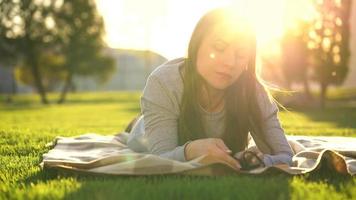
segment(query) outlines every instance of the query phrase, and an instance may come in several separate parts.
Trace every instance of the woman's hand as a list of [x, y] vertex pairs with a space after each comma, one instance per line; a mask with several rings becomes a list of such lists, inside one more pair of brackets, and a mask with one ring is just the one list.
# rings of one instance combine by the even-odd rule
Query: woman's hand
[[232, 153], [230, 149], [226, 146], [222, 139], [216, 138], [204, 138], [206, 139], [201, 139], [195, 140], [191, 142], [186, 145], [185, 152], [186, 160], [191, 160], [198, 157], [202, 155], [207, 155], [207, 157], [202, 161], [206, 164], [217, 162], [225, 164], [237, 170], [239, 170], [241, 167], [238, 161], [228, 154]]
[[259, 167], [264, 167], [265, 165], [263, 160], [263, 156], [264, 156], [261, 152], [257, 151], [253, 151], [251, 148], [251, 150], [247, 150], [238, 152], [234, 155], [232, 156], [235, 157], [240, 163], [243, 171], [244, 170], [250, 170]]

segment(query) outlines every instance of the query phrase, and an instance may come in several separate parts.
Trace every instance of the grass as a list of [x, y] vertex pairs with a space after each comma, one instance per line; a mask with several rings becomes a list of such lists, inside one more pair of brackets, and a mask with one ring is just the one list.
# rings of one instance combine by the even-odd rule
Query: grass
[[[70, 95], [67, 103], [63, 105], [53, 105], [45, 106], [38, 103], [38, 97], [31, 95], [23, 95], [15, 97], [13, 105], [0, 105], [0, 199], [349, 199], [356, 198], [356, 178], [347, 178], [334, 175], [317, 175], [301, 176], [273, 175], [253, 176], [243, 175], [220, 177], [205, 177], [170, 175], [140, 176], [113, 176], [78, 174], [53, 170], [43, 171], [38, 166], [41, 160], [41, 155], [49, 149], [44, 145], [53, 140], [55, 136], [71, 136], [91, 132], [103, 134], [112, 134], [122, 131], [131, 119], [139, 113], [139, 93], [120, 92], [122, 93], [83, 93]], [[340, 106], [323, 110], [293, 110], [289, 112], [284, 111], [280, 112], [279, 116], [286, 133], [293, 135], [331, 135], [356, 137], [356, 107], [344, 107]], [[49, 98], [54, 99], [57, 94], [51, 94]]]

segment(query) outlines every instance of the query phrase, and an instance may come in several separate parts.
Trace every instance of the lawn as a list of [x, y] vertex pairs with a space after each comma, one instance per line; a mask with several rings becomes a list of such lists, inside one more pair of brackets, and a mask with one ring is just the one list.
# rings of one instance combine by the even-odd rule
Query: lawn
[[[49, 150], [45, 145], [59, 135], [64, 136], [72, 136], [90, 132], [105, 134], [112, 134], [122, 131], [131, 118], [139, 114], [139, 93], [122, 92], [118, 93], [83, 93], [70, 95], [67, 103], [63, 105], [39, 105], [37, 96], [29, 95], [16, 96], [12, 105], [0, 105], [0, 199], [349, 199], [356, 198], [356, 178], [346, 178], [333, 175], [314, 175], [293, 177], [282, 174], [257, 176], [240, 175], [221, 177], [205, 177], [170, 175], [132, 177], [128, 176], [104, 176], [59, 172], [54, 170], [42, 171], [38, 166], [41, 160], [41, 155]], [[287, 134], [296, 135], [331, 135], [356, 137], [356, 107], [340, 106], [323, 110], [312, 109], [305, 111], [299, 110], [281, 111], [279, 115], [282, 124]], [[50, 98], [56, 98], [55, 94], [51, 94]]]

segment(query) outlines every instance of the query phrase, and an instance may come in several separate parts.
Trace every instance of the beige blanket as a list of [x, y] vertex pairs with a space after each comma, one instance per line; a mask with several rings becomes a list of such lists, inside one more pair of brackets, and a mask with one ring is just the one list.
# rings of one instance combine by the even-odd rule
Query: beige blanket
[[[153, 154], [137, 153], [128, 148], [126, 142], [129, 134], [125, 132], [114, 136], [104, 136], [96, 134], [86, 134], [74, 137], [57, 137], [52, 144], [53, 148], [47, 153], [43, 155], [43, 159], [41, 166], [45, 168], [56, 168], [93, 173], [120, 175], [143, 175], [166, 174], [212, 175], [223, 175], [235, 173], [262, 174], [260, 173], [279, 172], [286, 173], [291, 175], [302, 174], [324, 170], [350, 176], [356, 175], [356, 138], [348, 137], [325, 137], [303, 136], [286, 136], [295, 154], [292, 166], [280, 165], [269, 167], [259, 168], [249, 171], [235, 171], [231, 168], [223, 164], [212, 161], [209, 157], [204, 155], [188, 162], [181, 162], [162, 158]], [[252, 142], [249, 148], [256, 149]]]

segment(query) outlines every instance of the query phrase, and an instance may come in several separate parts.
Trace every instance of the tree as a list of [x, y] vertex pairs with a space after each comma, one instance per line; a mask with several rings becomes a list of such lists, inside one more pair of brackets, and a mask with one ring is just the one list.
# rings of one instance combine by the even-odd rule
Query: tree
[[2, 58], [6, 56], [15, 63], [20, 60], [28, 66], [31, 72], [37, 90], [40, 95], [42, 103], [47, 104], [46, 92], [42, 82], [42, 75], [39, 70], [39, 66], [38, 62], [40, 54], [48, 49], [56, 38], [56, 30], [53, 21], [53, 11], [60, 1], [54, 1], [18, 0], [17, 1], [9, 0], [2, 0], [0, 3], [0, 53], [4, 55]]
[[63, 102], [70, 86], [74, 75], [92, 75], [96, 76], [101, 80], [108, 79], [111, 71], [114, 70], [114, 62], [110, 57], [104, 56], [102, 49], [104, 45], [102, 39], [104, 31], [102, 17], [98, 14], [94, 0], [54, 0], [48, 1], [26, 0], [1, 0], [0, 5], [0, 53], [5, 56], [0, 56], [8, 58], [15, 62], [20, 62], [22, 66], [22, 71], [31, 72], [33, 77], [28, 81], [35, 86], [41, 97], [42, 103], [48, 103], [46, 96], [46, 88], [43, 82], [44, 76], [52, 76], [57, 69], [50, 64], [49, 66], [40, 66], [40, 57], [48, 52], [50, 52], [64, 57], [65, 83], [60, 98], [59, 103]]
[[[12, 84], [11, 88], [11, 92], [8, 92], [6, 96], [7, 96], [5, 102], [7, 103], [11, 103], [12, 101], [12, 97], [17, 91], [17, 87], [14, 74], [14, 67], [12, 66], [16, 65], [16, 63], [14, 59], [15, 55], [15, 50], [12, 45], [8, 45], [14, 42], [14, 40], [2, 37], [0, 37], [0, 67], [9, 68], [10, 68], [11, 74], [9, 80], [11, 80]], [[0, 29], [0, 36], [4, 34], [5, 30], [4, 29]], [[0, 18], [1, 16], [1, 9], [0, 11]]]
[[308, 22], [306, 22], [299, 20], [297, 26], [296, 30], [291, 28], [286, 31], [282, 39], [281, 46], [281, 50], [282, 69], [288, 88], [291, 89], [293, 83], [302, 83], [304, 87], [304, 92], [307, 97], [311, 97], [310, 93], [308, 77], [309, 63], [308, 64], [309, 57], [307, 45], [309, 28]]
[[328, 86], [332, 84], [337, 85], [342, 84], [348, 72], [348, 60], [350, 55], [349, 44], [349, 24], [351, 4], [351, 0], [320, 0], [314, 1], [315, 7], [319, 13], [319, 17], [314, 21], [313, 28], [309, 34], [310, 38], [308, 46], [313, 51], [313, 59], [314, 77], [320, 84], [321, 91], [320, 94], [320, 98], [321, 106], [324, 107], [327, 93]]
[[104, 42], [102, 41], [104, 32], [104, 26], [102, 18], [97, 12], [95, 1], [91, 0], [78, 0], [74, 1], [70, 0], [64, 0], [62, 6], [56, 10], [55, 21], [57, 25], [62, 28], [59, 31], [60, 38], [59, 43], [62, 52], [66, 59], [65, 66], [67, 73], [65, 83], [60, 96], [58, 103], [64, 103], [68, 91], [72, 84], [74, 74], [75, 75], [87, 75], [96, 76], [99, 80], [104, 81], [108, 79], [111, 72], [115, 69], [114, 60], [111, 58], [103, 54], [102, 50], [104, 46]]
[[[39, 56], [38, 63], [38, 69], [42, 76], [42, 81], [44, 89], [49, 92], [51, 91], [55, 91], [58, 86], [65, 78], [67, 73], [64, 67], [64, 62], [65, 60], [63, 56], [48, 52], [49, 53], [43, 53]], [[35, 82], [33, 76], [28, 76], [30, 73], [30, 68], [24, 63], [17, 66], [15, 71], [16, 79], [27, 85], [35, 86]]]

